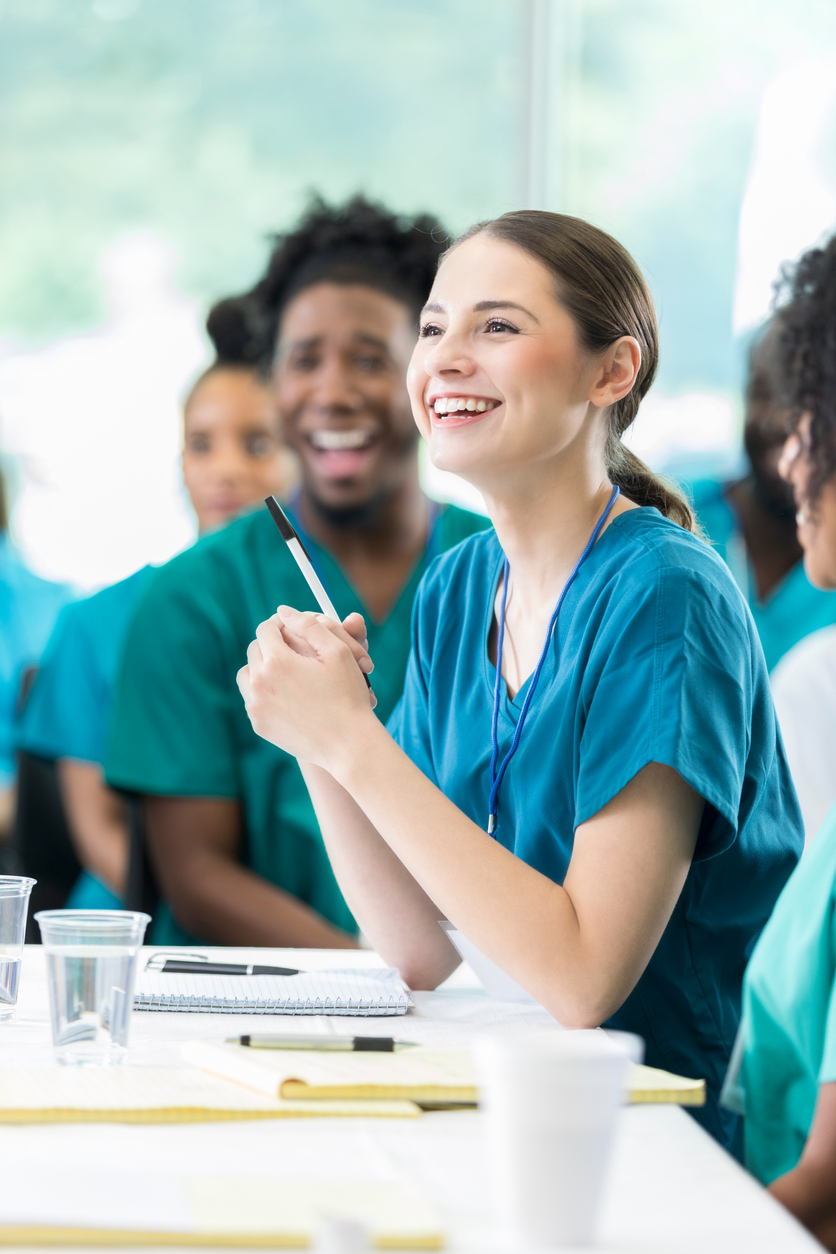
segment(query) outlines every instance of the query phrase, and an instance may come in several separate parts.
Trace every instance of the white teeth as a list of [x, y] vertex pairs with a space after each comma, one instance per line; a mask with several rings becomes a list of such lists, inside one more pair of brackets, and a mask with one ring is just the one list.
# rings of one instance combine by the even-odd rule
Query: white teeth
[[498, 402], [481, 400], [471, 397], [442, 397], [436, 399], [433, 404], [433, 408], [436, 414], [441, 415], [462, 412], [482, 412], [495, 407]]
[[362, 429], [335, 430], [330, 429], [321, 429], [311, 433], [310, 440], [314, 447], [320, 450], [331, 451], [363, 448], [373, 440], [373, 433]]

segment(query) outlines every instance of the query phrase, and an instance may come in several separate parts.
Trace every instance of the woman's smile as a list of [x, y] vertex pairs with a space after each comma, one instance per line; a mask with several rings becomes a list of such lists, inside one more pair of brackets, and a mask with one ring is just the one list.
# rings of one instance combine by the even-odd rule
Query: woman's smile
[[451, 429], [473, 424], [501, 406], [503, 402], [497, 398], [471, 395], [456, 392], [443, 394], [433, 393], [427, 397], [426, 404], [432, 426], [436, 428]]

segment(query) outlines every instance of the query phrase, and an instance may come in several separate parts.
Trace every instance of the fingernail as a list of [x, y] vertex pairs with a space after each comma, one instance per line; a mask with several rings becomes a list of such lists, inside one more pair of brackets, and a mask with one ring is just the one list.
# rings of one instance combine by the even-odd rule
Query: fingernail
[[283, 616], [291, 616], [300, 613], [292, 607], [281, 605], [278, 608], [277, 613]]

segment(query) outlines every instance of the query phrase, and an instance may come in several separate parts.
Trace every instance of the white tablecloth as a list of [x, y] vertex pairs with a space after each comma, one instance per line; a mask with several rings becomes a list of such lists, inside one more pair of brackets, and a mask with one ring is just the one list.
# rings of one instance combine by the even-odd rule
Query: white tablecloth
[[[413, 1181], [433, 1200], [444, 1220], [450, 1254], [506, 1254], [507, 1248], [497, 1233], [480, 1116], [477, 1112], [430, 1113], [417, 1120], [329, 1119], [161, 1126], [93, 1125], [0, 1126], [0, 1208], [5, 1168], [22, 1165], [44, 1179], [44, 1188], [67, 1167], [108, 1170], [119, 1164], [129, 1179], [148, 1171], [217, 1170], [297, 1172], [304, 1163], [357, 1172], [382, 1160]], [[602, 1219], [599, 1250], [658, 1254], [809, 1254], [822, 1248], [680, 1108], [662, 1106], [623, 1108]], [[549, 1027], [548, 1015], [537, 1007], [491, 1003], [464, 967], [436, 994], [415, 994], [416, 1008], [403, 1019], [362, 1020], [362, 1030], [451, 1047], [462, 1046], [491, 1024], [515, 1023], [532, 1030]], [[359, 1021], [348, 1019], [269, 1019], [241, 1016], [136, 1012], [131, 1028], [131, 1064], [178, 1066], [180, 1041], [201, 1036], [220, 1037], [281, 1024], [282, 1030], [355, 1033]], [[14, 1022], [0, 1025], [0, 1065], [53, 1066], [43, 956], [38, 946], [29, 948], [24, 959], [18, 1015]], [[258, 961], [307, 969], [381, 964], [373, 953], [232, 950], [202, 951], [223, 960]]]

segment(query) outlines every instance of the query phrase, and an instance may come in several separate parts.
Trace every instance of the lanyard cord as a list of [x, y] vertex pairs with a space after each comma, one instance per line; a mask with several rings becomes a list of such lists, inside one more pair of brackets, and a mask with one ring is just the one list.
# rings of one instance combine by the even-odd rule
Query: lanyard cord
[[488, 834], [495, 836], [497, 824], [498, 795], [505, 772], [519, 745], [524, 724], [547, 654], [563, 602], [582, 565], [595, 543], [619, 495], [619, 486], [615, 485], [606, 508], [598, 520], [586, 545], [562, 590], [549, 624], [545, 642], [523, 703], [510, 746], [497, 770], [499, 753], [498, 725], [501, 697], [501, 684], [502, 662], [505, 628], [505, 616], [510, 570], [507, 557], [504, 562], [503, 587], [497, 647], [496, 674], [491, 730], [492, 750], [490, 765], [490, 782]]

